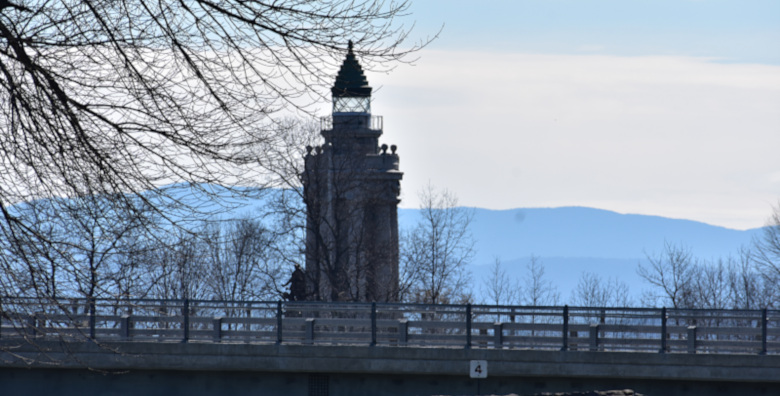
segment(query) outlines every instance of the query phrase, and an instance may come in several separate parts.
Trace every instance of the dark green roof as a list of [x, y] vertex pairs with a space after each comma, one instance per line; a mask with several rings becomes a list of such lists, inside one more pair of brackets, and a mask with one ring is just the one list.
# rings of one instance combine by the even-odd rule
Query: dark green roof
[[331, 90], [334, 97], [367, 97], [371, 95], [372, 88], [370, 87], [361, 67], [353, 51], [353, 46], [352, 41], [349, 41], [347, 55], [339, 71], [334, 85]]

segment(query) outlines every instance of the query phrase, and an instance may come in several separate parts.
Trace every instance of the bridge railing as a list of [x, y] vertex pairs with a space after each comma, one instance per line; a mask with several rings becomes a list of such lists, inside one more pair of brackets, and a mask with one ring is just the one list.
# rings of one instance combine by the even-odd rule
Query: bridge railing
[[704, 310], [657, 308], [631, 308], [546, 306], [437, 305], [390, 303], [355, 303], [122, 299], [41, 299], [3, 296], [0, 300], [0, 340], [24, 338], [31, 341], [45, 339], [139, 342], [220, 342], [346, 345], [412, 346], [462, 348], [543, 349], [573, 351], [621, 351], [675, 353], [741, 353], [780, 354], [780, 310]]

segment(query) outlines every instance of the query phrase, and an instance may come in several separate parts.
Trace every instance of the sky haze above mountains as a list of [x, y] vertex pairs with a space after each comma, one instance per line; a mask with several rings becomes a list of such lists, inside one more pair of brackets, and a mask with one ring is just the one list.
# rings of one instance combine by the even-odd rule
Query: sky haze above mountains
[[615, 211], [687, 219], [741, 230], [763, 226], [780, 196], [780, 44], [780, 5], [777, 1], [705, 0], [696, 1], [674, 0], [641, 1], [595, 0], [454, 1], [428, 0], [413, 2], [410, 19], [416, 20], [414, 34], [424, 36], [439, 33], [439, 38], [421, 52], [414, 66], [401, 65], [388, 75], [366, 72], [374, 90], [373, 114], [385, 116], [383, 142], [398, 145], [401, 158], [403, 207], [418, 207], [417, 192], [428, 183], [454, 191], [462, 205], [489, 208], [585, 206]]

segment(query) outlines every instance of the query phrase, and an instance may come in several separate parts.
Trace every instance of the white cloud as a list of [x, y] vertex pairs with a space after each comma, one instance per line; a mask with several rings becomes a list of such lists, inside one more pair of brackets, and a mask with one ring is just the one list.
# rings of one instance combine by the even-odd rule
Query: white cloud
[[417, 67], [402, 67], [390, 75], [368, 75], [373, 87], [383, 86], [374, 94], [374, 112], [385, 117], [385, 141], [398, 144], [404, 178], [404, 206], [416, 206], [416, 191], [429, 181], [458, 193], [464, 205], [497, 208], [574, 205], [593, 206], [624, 212], [641, 213], [693, 219], [736, 228], [760, 227], [780, 194], [776, 176], [780, 169], [780, 66], [720, 63], [710, 59], [660, 56], [628, 57], [585, 55], [580, 56], [424, 51]]

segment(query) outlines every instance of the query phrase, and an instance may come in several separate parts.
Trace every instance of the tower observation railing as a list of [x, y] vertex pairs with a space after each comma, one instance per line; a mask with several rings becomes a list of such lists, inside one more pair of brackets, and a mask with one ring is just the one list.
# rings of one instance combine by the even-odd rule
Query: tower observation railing
[[[379, 131], [383, 130], [383, 116], [370, 115], [365, 117], [368, 121], [367, 125], [358, 125], [361, 127], [366, 127], [371, 130]], [[320, 122], [321, 130], [329, 130], [333, 129], [334, 125], [334, 120], [332, 116], [327, 116], [325, 117], [321, 117]]]
[[357, 345], [391, 347], [481, 348], [500, 349], [538, 349], [572, 351], [606, 351], [729, 354], [780, 354], [780, 310], [702, 310], [696, 309], [539, 306], [439, 305], [393, 303], [365, 303], [127, 299], [118, 300], [104, 299], [3, 297], [0, 301], [0, 343], [24, 339], [28, 341], [41, 340], [118, 342], [270, 343], [317, 345]]

